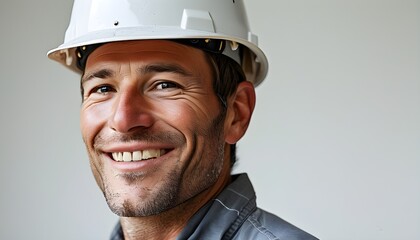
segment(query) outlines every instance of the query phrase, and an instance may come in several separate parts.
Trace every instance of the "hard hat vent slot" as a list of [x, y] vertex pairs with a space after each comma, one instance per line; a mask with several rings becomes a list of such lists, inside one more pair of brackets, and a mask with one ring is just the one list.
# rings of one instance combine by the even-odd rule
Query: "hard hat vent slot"
[[183, 29], [194, 30], [198, 30], [210, 32], [216, 32], [215, 29], [213, 21], [209, 12], [208, 11], [204, 11], [191, 9], [184, 9], [182, 18], [181, 23], [181, 28]]

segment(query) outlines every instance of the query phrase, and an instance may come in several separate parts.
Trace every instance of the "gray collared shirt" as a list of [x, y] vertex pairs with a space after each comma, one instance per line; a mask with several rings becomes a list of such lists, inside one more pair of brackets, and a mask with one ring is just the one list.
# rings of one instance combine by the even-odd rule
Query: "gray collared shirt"
[[[191, 240], [195, 239], [204, 240], [230, 239], [237, 240], [243, 239], [270, 240], [278, 239], [279, 240], [315, 240], [316, 238], [274, 215], [258, 208], [256, 205], [256, 196], [252, 185], [246, 173], [232, 176], [232, 183], [223, 190], [218, 197], [208, 203], [199, 210], [189, 221], [186, 226], [177, 238], [179, 240]], [[124, 238], [122, 229], [120, 224], [118, 223], [111, 235], [111, 240], [123, 240]]]

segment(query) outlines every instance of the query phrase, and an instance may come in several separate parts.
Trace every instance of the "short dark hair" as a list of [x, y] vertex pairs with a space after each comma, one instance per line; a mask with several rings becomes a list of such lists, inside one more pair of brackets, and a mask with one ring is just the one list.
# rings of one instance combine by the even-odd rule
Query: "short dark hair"
[[[224, 114], [226, 114], [227, 106], [227, 99], [235, 93], [240, 82], [247, 80], [245, 74], [242, 68], [239, 63], [228, 57], [222, 54], [206, 52], [207, 59], [212, 67], [213, 65], [213, 88], [220, 101], [222, 112]], [[237, 161], [236, 150], [236, 144], [230, 144], [230, 164], [232, 168]]]

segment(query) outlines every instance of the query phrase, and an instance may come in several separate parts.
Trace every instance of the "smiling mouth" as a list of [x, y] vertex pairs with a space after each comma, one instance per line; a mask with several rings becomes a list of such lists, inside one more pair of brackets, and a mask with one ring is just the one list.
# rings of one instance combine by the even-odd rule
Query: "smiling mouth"
[[157, 158], [165, 154], [169, 151], [165, 149], [149, 149], [151, 150], [146, 150], [130, 152], [116, 152], [110, 153], [111, 157], [114, 161], [121, 162], [134, 162], [152, 159]]

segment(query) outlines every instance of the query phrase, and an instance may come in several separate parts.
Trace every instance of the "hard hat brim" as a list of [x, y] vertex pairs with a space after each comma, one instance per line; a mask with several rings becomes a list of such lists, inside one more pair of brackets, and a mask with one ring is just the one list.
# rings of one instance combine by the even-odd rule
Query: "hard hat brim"
[[252, 83], [256, 86], [265, 78], [268, 71], [268, 61], [265, 55], [257, 45], [256, 40], [249, 36], [250, 39], [244, 39], [231, 36], [231, 35], [186, 29], [170, 27], [155, 26], [151, 27], [145, 26], [141, 28], [137, 27], [129, 27], [103, 30], [92, 32], [66, 42], [58, 47], [49, 51], [47, 55], [51, 59], [59, 62], [77, 73], [81, 74], [81, 70], [77, 69], [75, 58], [76, 60], [75, 48], [95, 44], [121, 41], [144, 40], [159, 40], [182, 39], [207, 39], [205, 38], [226, 40], [238, 43], [248, 49], [251, 54], [255, 55], [255, 61], [258, 69], [253, 69], [254, 76], [247, 76]]

